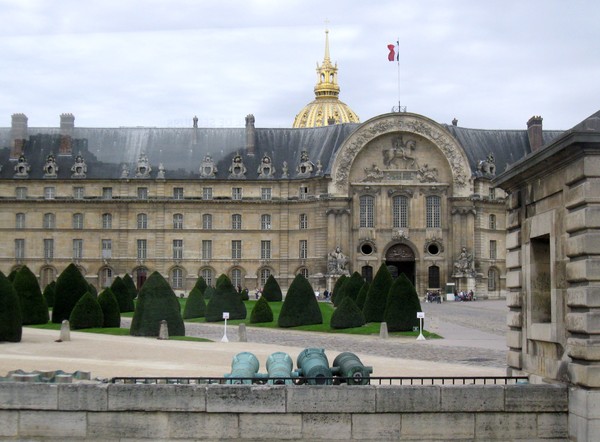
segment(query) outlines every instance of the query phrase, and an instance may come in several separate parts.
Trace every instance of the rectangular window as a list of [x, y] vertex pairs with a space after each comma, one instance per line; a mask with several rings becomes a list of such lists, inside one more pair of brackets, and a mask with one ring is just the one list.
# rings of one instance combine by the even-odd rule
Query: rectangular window
[[203, 214], [202, 219], [202, 223], [204, 231], [205, 230], [211, 230], [213, 227], [213, 219], [211, 214]]
[[72, 225], [73, 229], [83, 229], [84, 227], [84, 215], [80, 213], [78, 213], [73, 215], [72, 220]]
[[370, 195], [364, 195], [360, 197], [360, 210], [359, 217], [360, 227], [366, 228], [370, 228], [374, 227], [374, 197]]
[[263, 214], [265, 215], [261, 215], [261, 230], [271, 230], [272, 225], [271, 224], [271, 215], [267, 214]]
[[242, 218], [241, 214], [233, 214], [232, 217], [232, 230], [241, 230], [242, 226]]
[[16, 191], [15, 196], [16, 194], [16, 199], [26, 199], [27, 197], [27, 188], [25, 187], [16, 187]]
[[308, 257], [308, 241], [306, 240], [300, 240], [299, 243], [299, 258], [302, 259], [307, 259]]
[[102, 190], [102, 199], [104, 199], [108, 200], [112, 199], [113, 193], [112, 194], [113, 190], [112, 187], [103, 187]]
[[25, 213], [17, 213], [16, 216], [16, 226], [15, 224], [16, 229], [24, 229], [26, 225], [26, 217]]
[[146, 187], [138, 187], [137, 190], [137, 198], [140, 199], [144, 200], [148, 199], [148, 188]]
[[43, 228], [48, 229], [54, 229], [55, 227], [55, 215], [52, 213], [45, 213], [43, 217]]
[[438, 196], [428, 196], [426, 199], [426, 224], [427, 228], [441, 228], [441, 198]]
[[105, 229], [112, 229], [112, 214], [108, 213], [104, 213], [102, 216], [102, 228]]
[[85, 188], [80, 186], [76, 186], [78, 187], [73, 187], [73, 195], [74, 199], [84, 199], [85, 193]]
[[55, 187], [45, 187], [44, 190], [44, 198], [48, 200], [54, 199], [55, 197]]
[[137, 239], [137, 258], [140, 259], [146, 259], [147, 257], [147, 240], [143, 239], [139, 239], [138, 241]]
[[496, 228], [496, 215], [492, 214], [490, 215], [489, 216], [489, 229], [495, 230]]
[[307, 214], [300, 214], [299, 219], [299, 228], [303, 230], [306, 229], [308, 229], [308, 218]]
[[213, 191], [212, 187], [204, 187], [203, 190], [203, 194], [202, 199], [205, 200], [212, 200], [213, 198]]
[[83, 239], [73, 239], [73, 244], [72, 242], [73, 248], [73, 259], [78, 260], [83, 258]]
[[271, 200], [272, 198], [272, 189], [270, 188], [261, 188], [261, 199], [264, 200]]
[[242, 188], [238, 187], [234, 187], [233, 189], [232, 187], [232, 199], [235, 200], [241, 200], [242, 198]]
[[492, 200], [496, 199], [496, 189], [492, 187], [490, 187], [489, 190], [489, 198]]
[[232, 259], [242, 259], [242, 241], [240, 240], [233, 240], [231, 241]]
[[183, 240], [179, 239], [175, 240], [173, 240], [173, 259], [178, 260], [184, 259], [183, 258]]
[[496, 259], [497, 257], [497, 241], [495, 240], [490, 240], [489, 247], [490, 260], [491, 259]]
[[102, 248], [102, 258], [104, 259], [108, 259], [112, 258], [112, 240], [110, 239], [102, 239], [102, 244], [101, 242]]
[[180, 268], [174, 268], [172, 272], [172, 288], [175, 289], [183, 289], [183, 270]]
[[15, 239], [15, 257], [18, 261], [25, 258], [25, 239]]
[[212, 240], [202, 240], [202, 259], [206, 260], [208, 259], [212, 259]]
[[184, 191], [183, 187], [177, 187], [173, 188], [173, 198], [177, 200], [181, 200], [184, 199]]
[[262, 240], [261, 243], [261, 259], [271, 259], [271, 241], [269, 240]]
[[44, 250], [44, 258], [48, 260], [53, 258], [54, 252], [54, 240], [52, 239], [45, 239], [43, 240]]
[[397, 196], [393, 198], [393, 228], [408, 228], [408, 198], [405, 196]]
[[307, 198], [309, 194], [309, 190], [307, 186], [300, 186], [299, 191], [299, 198], [302, 199], [307, 199]]
[[183, 214], [179, 214], [179, 213], [173, 215], [173, 228], [176, 229], [183, 229]]

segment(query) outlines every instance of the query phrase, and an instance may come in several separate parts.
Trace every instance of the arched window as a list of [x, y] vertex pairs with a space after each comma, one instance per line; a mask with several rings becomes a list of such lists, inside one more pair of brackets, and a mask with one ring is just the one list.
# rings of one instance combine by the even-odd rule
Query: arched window
[[100, 287], [103, 288], [109, 287], [112, 285], [113, 279], [113, 271], [110, 267], [105, 267], [100, 270], [99, 278], [100, 282]]
[[184, 220], [183, 214], [179, 213], [177, 213], [173, 215], [173, 229], [183, 229], [183, 218]]
[[308, 279], [309, 277], [309, 272], [307, 268], [304, 267], [300, 269], [298, 273], [304, 277], [304, 278]]
[[490, 216], [489, 214], [489, 229], [495, 230], [496, 228], [496, 216], [495, 214], [491, 214]]
[[496, 269], [491, 267], [488, 271], [488, 291], [494, 291], [498, 290], [497, 285], [498, 273]]
[[52, 213], [45, 213], [43, 217], [43, 228], [48, 229], [54, 229], [55, 227], [55, 215]]
[[211, 230], [213, 227], [213, 219], [211, 214], [203, 214], [202, 219], [202, 223], [204, 231], [205, 230]]
[[362, 195], [359, 200], [360, 206], [360, 227], [374, 227], [374, 197], [369, 195]]
[[104, 213], [103, 215], [102, 213], [102, 228], [105, 229], [112, 229], [112, 214], [108, 213]]
[[237, 268], [233, 268], [231, 272], [231, 280], [232, 284], [236, 290], [237, 290], [242, 287], [242, 273], [241, 269]]
[[72, 215], [72, 228], [75, 229], [83, 229], [84, 215], [81, 213], [77, 213]]
[[440, 268], [434, 265], [429, 267], [428, 272], [428, 287], [431, 288], [440, 288]]
[[242, 228], [242, 215], [240, 214], [233, 214], [232, 217], [232, 230], [241, 230]]
[[267, 214], [263, 214], [262, 216], [261, 214], [261, 230], [271, 230], [271, 215]]
[[147, 214], [143, 213], [141, 213], [137, 215], [137, 228], [140, 229], [147, 229], [148, 227], [148, 219]]
[[395, 196], [393, 199], [392, 211], [393, 223], [394, 228], [408, 228], [408, 198], [405, 196]]
[[437, 228], [441, 227], [441, 198], [438, 196], [427, 196], [426, 199], [426, 224], [427, 228]]
[[212, 269], [208, 268], [203, 268], [201, 271], [201, 275], [202, 277], [205, 281], [207, 285], [208, 286], [212, 286], [213, 282], [213, 273]]
[[263, 287], [266, 283], [267, 280], [271, 274], [271, 272], [269, 268], [261, 268], [259, 274], [259, 282], [261, 287]]
[[16, 216], [16, 221], [15, 223], [16, 229], [24, 229], [26, 226], [26, 217], [25, 213], [17, 213]]
[[183, 269], [177, 267], [171, 270], [171, 284], [173, 289], [183, 289]]

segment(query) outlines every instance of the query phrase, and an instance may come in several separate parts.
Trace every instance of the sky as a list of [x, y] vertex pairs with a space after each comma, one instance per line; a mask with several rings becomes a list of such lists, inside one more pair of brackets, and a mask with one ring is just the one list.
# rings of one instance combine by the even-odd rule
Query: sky
[[[257, 128], [291, 127], [296, 114], [313, 99], [317, 64], [323, 62], [326, 27], [329, 31], [331, 61], [337, 62], [340, 97], [364, 121], [400, 106], [444, 124], [457, 117], [459, 126], [486, 129], [524, 129], [530, 116], [542, 115], [545, 129], [568, 129], [600, 109], [600, 2], [589, 0], [374, 0], [235, 0], [0, 0], [0, 126], [10, 127], [12, 113], [26, 113], [30, 127], [58, 127], [60, 113], [73, 113], [77, 127], [191, 127], [195, 115], [200, 127], [244, 127], [246, 114], [254, 114]], [[399, 63], [388, 61], [387, 45], [399, 41]]]

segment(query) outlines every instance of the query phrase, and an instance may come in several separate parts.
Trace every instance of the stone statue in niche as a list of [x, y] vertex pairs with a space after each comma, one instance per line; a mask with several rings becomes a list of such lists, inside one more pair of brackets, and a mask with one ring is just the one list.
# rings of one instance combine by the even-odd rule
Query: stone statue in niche
[[139, 157], [137, 163], [136, 171], [135, 176], [137, 178], [149, 178], [152, 170], [150, 166], [148, 158], [146, 154], [142, 152]]
[[289, 178], [288, 170], [288, 165], [286, 161], [284, 161], [282, 165], [282, 174], [281, 178]]
[[298, 177], [309, 177], [312, 173], [314, 169], [314, 165], [309, 159], [307, 151], [302, 151], [301, 155], [300, 162], [296, 169]]
[[29, 174], [29, 172], [31, 168], [26, 159], [24, 155], [20, 155], [17, 163], [14, 167], [15, 172], [14, 177], [17, 178], [27, 178]]
[[489, 154], [485, 160], [479, 161], [478, 166], [478, 171], [483, 175], [491, 176], [495, 176], [495, 172], [496, 168], [495, 163], [495, 159], [493, 153], [489, 153]]
[[317, 175], [321, 175], [322, 173], [323, 166], [320, 160], [317, 160], [316, 167], [316, 173]]
[[270, 179], [274, 178], [275, 169], [272, 163], [271, 159], [268, 155], [264, 154], [262, 158], [261, 163], [258, 168], [257, 173], [258, 171], [258, 177], [264, 179]]
[[379, 167], [375, 164], [374, 164], [369, 168], [364, 168], [365, 176], [366, 177], [362, 180], [365, 182], [375, 182], [380, 181], [384, 178], [384, 174]]
[[243, 163], [243, 158], [238, 152], [233, 157], [231, 166], [229, 168], [229, 178], [240, 179], [246, 179], [245, 174], [247, 169]]
[[385, 166], [406, 169], [416, 169], [416, 161], [414, 155], [414, 151], [416, 148], [416, 140], [410, 140], [404, 142], [402, 135], [392, 140], [392, 149], [383, 149], [383, 161]]
[[56, 178], [57, 176], [58, 168], [55, 157], [53, 153], [50, 153], [47, 157], [45, 163], [43, 167], [44, 174], [44, 178]]
[[125, 163], [122, 166], [121, 172], [121, 176], [119, 176], [123, 179], [128, 178], [130, 172], [129, 165]]
[[426, 163], [417, 170], [418, 174], [419, 181], [422, 183], [434, 182], [438, 182], [438, 172], [437, 168], [430, 168], [428, 164]]
[[344, 274], [349, 275], [349, 272], [347, 268], [348, 260], [346, 255], [342, 253], [340, 245], [336, 247], [333, 251], [329, 253], [328, 262], [328, 274]]
[[460, 274], [471, 274], [474, 272], [473, 261], [473, 256], [468, 252], [466, 247], [462, 247], [461, 251], [457, 259], [454, 264], [455, 273]]
[[208, 152], [204, 158], [201, 164], [199, 171], [202, 178], [215, 178], [218, 170], [210, 154]]
[[71, 168], [71, 172], [72, 172], [71, 178], [86, 178], [87, 166], [80, 152], [75, 158], [75, 162]]

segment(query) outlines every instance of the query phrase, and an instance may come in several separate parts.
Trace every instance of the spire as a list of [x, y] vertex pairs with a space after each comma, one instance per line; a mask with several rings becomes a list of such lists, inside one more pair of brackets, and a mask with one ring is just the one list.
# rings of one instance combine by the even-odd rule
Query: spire
[[326, 34], [325, 47], [324, 62], [326, 61], [330, 61], [329, 45], [329, 41], [328, 36], [329, 31], [326, 27], [325, 34]]
[[329, 49], [328, 28], [325, 31], [325, 52], [323, 62], [319, 67], [317, 62], [317, 73], [318, 79], [314, 89], [316, 99], [317, 98], [338, 97], [340, 89], [337, 83], [337, 62], [335, 65], [331, 63]]

